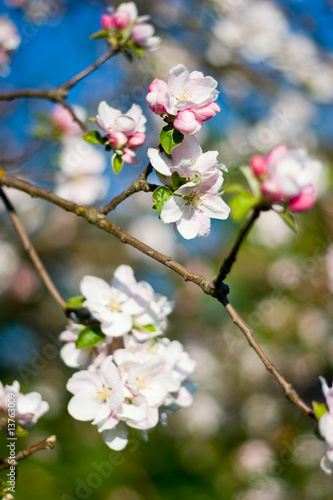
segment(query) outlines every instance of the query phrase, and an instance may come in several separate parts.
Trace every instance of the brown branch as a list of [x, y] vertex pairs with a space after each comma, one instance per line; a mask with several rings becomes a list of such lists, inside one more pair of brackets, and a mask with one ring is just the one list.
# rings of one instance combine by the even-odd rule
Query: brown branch
[[12, 204], [1, 187], [0, 188], [0, 195], [8, 212], [14, 227], [19, 237], [24, 248], [28, 254], [43, 282], [45, 286], [53, 298], [63, 311], [65, 311], [66, 305], [65, 301], [63, 300], [53, 282], [42, 262], [38, 255], [18, 217]]
[[[291, 384], [287, 382], [281, 374], [275, 367], [255, 339], [251, 329], [239, 315], [227, 299], [223, 287], [217, 288], [215, 278], [210, 280], [200, 275], [193, 273], [171, 258], [157, 251], [135, 238], [107, 220], [104, 214], [93, 208], [85, 208], [56, 196], [52, 193], [20, 180], [3, 175], [0, 179], [0, 184], [20, 189], [34, 196], [38, 196], [57, 205], [62, 208], [84, 218], [90, 223], [103, 230], [115, 236], [122, 242], [130, 245], [146, 255], [159, 262], [183, 277], [185, 281], [193, 282], [201, 288], [205, 293], [214, 297], [221, 302], [232, 319], [245, 336], [251, 346], [255, 351], [268, 371], [273, 375], [283, 390], [287, 398], [307, 415], [315, 419], [313, 411], [300, 397], [294, 389]], [[253, 223], [255, 219], [254, 214], [239, 235], [244, 235], [238, 239], [238, 247], [251, 226], [249, 223], [253, 218]]]
[[118, 205], [132, 195], [136, 193], [141, 191], [148, 192], [154, 191], [158, 186], [149, 184], [147, 182], [147, 178], [152, 171], [152, 167], [150, 163], [149, 163], [143, 172], [141, 172], [138, 178], [124, 191], [112, 199], [107, 205], [103, 206], [99, 210], [99, 212], [106, 215], [110, 212], [114, 210]]
[[58, 101], [64, 108], [68, 110], [72, 117], [74, 121], [75, 122], [79, 125], [83, 132], [87, 132], [88, 131], [88, 127], [81, 121], [75, 113], [73, 109], [67, 102], [65, 99], [63, 99]]
[[233, 264], [236, 260], [238, 251], [243, 241], [250, 230], [252, 226], [259, 216], [261, 209], [260, 207], [256, 207], [244, 227], [240, 231], [236, 240], [228, 256], [226, 257], [221, 266], [218, 274], [213, 280], [215, 284], [216, 288], [220, 288], [224, 280], [231, 270]]
[[234, 323], [241, 331], [247, 339], [249, 344], [254, 350], [263, 363], [266, 368], [274, 377], [284, 392], [287, 399], [302, 410], [308, 416], [316, 420], [313, 410], [303, 401], [294, 389], [291, 384], [287, 382], [281, 374], [275, 367], [258, 343], [255, 338], [252, 330], [241, 317], [234, 308], [229, 301], [225, 298], [223, 305], [230, 316]]
[[22, 460], [35, 453], [42, 450], [50, 450], [54, 448], [54, 444], [57, 436], [53, 435], [44, 440], [39, 443], [17, 453], [14, 458], [15, 463], [12, 462], [13, 458], [7, 458], [1, 461], [0, 462], [0, 470], [8, 469], [12, 466], [16, 466], [18, 461]]

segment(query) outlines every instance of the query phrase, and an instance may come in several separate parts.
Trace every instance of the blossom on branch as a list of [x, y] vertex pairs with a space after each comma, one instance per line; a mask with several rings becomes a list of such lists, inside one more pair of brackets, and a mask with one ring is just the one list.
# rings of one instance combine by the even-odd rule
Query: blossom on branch
[[[82, 131], [80, 125], [74, 121], [73, 117], [70, 111], [60, 104], [56, 104], [52, 109], [51, 114], [51, 119], [54, 124], [61, 132], [64, 136], [69, 135], [71, 136], [76, 135], [76, 136], [81, 135]], [[73, 109], [76, 115], [80, 120], [84, 122], [87, 118], [87, 114], [84, 108], [80, 106], [73, 106]]]
[[328, 474], [332, 474], [333, 470], [333, 386], [329, 387], [324, 379], [320, 377], [321, 381], [322, 387], [323, 392], [326, 399], [326, 404], [329, 410], [319, 419], [319, 431], [322, 436], [325, 440], [329, 447], [329, 448], [323, 457], [320, 464], [322, 469]]
[[171, 69], [167, 81], [156, 79], [148, 86], [147, 102], [151, 110], [155, 113], [161, 115], [166, 115], [170, 123], [172, 122], [175, 128], [185, 135], [194, 135], [201, 129], [203, 122], [213, 117], [221, 109], [215, 102], [218, 96], [218, 92], [216, 89], [217, 81], [209, 76], [204, 76], [202, 72], [196, 71], [189, 73], [185, 66], [179, 64]]
[[265, 157], [258, 155], [252, 157], [250, 163], [253, 173], [261, 182], [260, 187], [263, 198], [272, 203], [284, 203], [291, 211], [302, 211], [307, 210], [314, 205], [316, 197], [315, 188], [314, 186], [321, 170], [321, 164], [317, 161], [308, 158], [306, 150], [300, 149], [289, 150], [285, 145], [279, 145], [270, 151], [270, 153]]
[[158, 49], [161, 41], [160, 37], [154, 35], [155, 29], [152, 25], [148, 23], [150, 16], [138, 16], [138, 10], [135, 2], [126, 2], [120, 4], [116, 10], [112, 13], [103, 14], [101, 18], [101, 28], [107, 32], [105, 36], [113, 46], [120, 45], [126, 48], [130, 48], [140, 56], [142, 56], [140, 49], [145, 49], [149, 51], [153, 51]]
[[7, 76], [10, 71], [9, 66], [10, 59], [12, 52], [16, 50], [19, 46], [21, 42], [21, 37], [17, 30], [15, 25], [10, 20], [7, 16], [1, 16], [0, 19], [0, 76]]
[[22, 394], [20, 391], [20, 385], [18, 381], [14, 381], [12, 385], [3, 385], [0, 380], [0, 415], [5, 413], [6, 419], [9, 418], [15, 419], [18, 425], [25, 429], [30, 430], [36, 425], [38, 419], [49, 410], [49, 404], [42, 400], [41, 394], [37, 392], [31, 392], [27, 394]]

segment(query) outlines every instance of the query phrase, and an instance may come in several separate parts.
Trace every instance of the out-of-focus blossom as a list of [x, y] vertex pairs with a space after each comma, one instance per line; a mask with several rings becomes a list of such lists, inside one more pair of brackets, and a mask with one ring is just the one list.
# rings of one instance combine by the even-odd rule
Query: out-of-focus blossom
[[321, 379], [322, 389], [326, 400], [326, 404], [329, 410], [319, 419], [319, 431], [322, 436], [325, 440], [329, 448], [323, 457], [320, 464], [322, 469], [328, 474], [332, 474], [333, 470], [333, 386], [329, 388], [326, 382], [322, 377]]
[[10, 71], [8, 64], [9, 64], [11, 55], [19, 46], [21, 42], [21, 38], [15, 26], [10, 19], [6, 16], [1, 16], [0, 19], [0, 76], [6, 76]]
[[[64, 134], [75, 135], [82, 135], [82, 130], [78, 123], [74, 121], [72, 114], [64, 107], [60, 104], [56, 104], [53, 108], [51, 112], [51, 118], [53, 122]], [[81, 121], [85, 121], [87, 116], [86, 112], [84, 108], [80, 106], [74, 106], [73, 108], [76, 115]]]
[[132, 41], [138, 46], [150, 51], [157, 50], [159, 47], [161, 41], [160, 37], [154, 36], [155, 28], [146, 21], [150, 21], [150, 15], [138, 16], [138, 12], [136, 4], [133, 2], [126, 2], [120, 4], [116, 10], [111, 14], [103, 14], [101, 18], [101, 27], [106, 30], [110, 30], [110, 37], [118, 32], [125, 32]]
[[189, 73], [185, 66], [179, 64], [171, 69], [167, 81], [156, 79], [148, 86], [147, 102], [150, 108], [154, 113], [162, 115], [166, 113], [173, 121], [174, 127], [186, 135], [194, 135], [201, 129], [203, 122], [213, 117], [221, 109], [215, 102], [218, 96], [218, 91], [216, 90], [217, 82], [210, 76], [204, 76], [202, 72], [196, 71]]
[[90, 205], [105, 197], [108, 187], [108, 179], [102, 174], [106, 166], [106, 162], [103, 153], [97, 150], [91, 145], [82, 140], [82, 138], [68, 135], [62, 143], [62, 150], [60, 155], [59, 164], [61, 171], [57, 176], [58, 184], [55, 191], [60, 196], [71, 201], [84, 205]]
[[272, 202], [283, 202], [291, 211], [303, 211], [312, 207], [315, 202], [315, 191], [314, 184], [318, 177], [321, 170], [321, 164], [317, 161], [309, 159], [306, 151], [301, 149], [289, 150], [283, 144], [276, 147], [265, 157], [258, 155], [252, 157], [250, 164], [254, 175], [262, 181], [260, 186], [263, 197]]
[[18, 381], [14, 381], [12, 385], [4, 385], [0, 382], [0, 413], [5, 413], [6, 417], [15, 419], [22, 428], [29, 430], [35, 426], [37, 422], [37, 420], [49, 410], [49, 404], [42, 400], [42, 396], [37, 392], [32, 392], [24, 395], [20, 391], [20, 385]]
[[259, 219], [251, 232], [250, 237], [252, 244], [260, 244], [270, 248], [273, 248], [280, 245], [284, 245], [288, 243], [293, 239], [294, 235], [285, 223], [277, 213], [273, 211], [269, 211], [265, 212], [262, 212]]
[[240, 477], [247, 475], [257, 474], [268, 469], [268, 467], [272, 464], [274, 457], [271, 449], [264, 441], [256, 440], [248, 441], [238, 448], [235, 459], [235, 468], [237, 473]]
[[125, 163], [137, 164], [136, 156], [134, 150], [141, 146], [145, 141], [146, 137], [145, 132], [145, 128], [146, 118], [143, 116], [141, 107], [135, 104], [124, 114], [119, 110], [111, 107], [103, 100], [98, 107], [98, 114], [96, 117], [96, 124], [109, 136], [109, 144], [122, 158]]

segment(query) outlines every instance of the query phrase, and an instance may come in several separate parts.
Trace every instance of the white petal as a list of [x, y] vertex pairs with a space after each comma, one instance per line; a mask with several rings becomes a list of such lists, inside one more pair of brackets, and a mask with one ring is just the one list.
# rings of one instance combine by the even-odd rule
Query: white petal
[[128, 440], [128, 432], [127, 428], [125, 424], [119, 423], [114, 429], [108, 430], [103, 431], [102, 435], [103, 439], [109, 448], [114, 450], [119, 451], [125, 448], [127, 444]]
[[161, 220], [166, 223], [175, 222], [179, 220], [182, 217], [185, 206], [185, 201], [179, 196], [174, 195], [170, 197], [164, 204], [163, 208], [161, 212]]
[[229, 206], [218, 196], [205, 195], [202, 197], [203, 201], [199, 206], [202, 213], [211, 218], [219, 219], [224, 220], [229, 216], [230, 210]]
[[180, 145], [176, 146], [172, 151], [172, 158], [175, 165], [180, 164], [183, 159], [189, 159], [193, 163], [201, 156], [202, 150], [198, 141], [196, 137], [185, 136], [183, 140]]
[[147, 154], [153, 167], [160, 173], [163, 175], [170, 176], [171, 174], [170, 169], [173, 165], [173, 163], [167, 158], [165, 154], [160, 152], [159, 150], [151, 148], [149, 148]]

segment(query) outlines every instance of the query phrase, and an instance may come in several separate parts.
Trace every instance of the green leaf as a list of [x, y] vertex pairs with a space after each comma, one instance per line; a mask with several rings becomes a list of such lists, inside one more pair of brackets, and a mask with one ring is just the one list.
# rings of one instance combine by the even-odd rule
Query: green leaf
[[240, 184], [236, 183], [235, 183], [224, 186], [223, 187], [223, 191], [227, 193], [234, 193], [249, 194], [248, 190], [244, 188], [244, 186]]
[[171, 180], [172, 186], [176, 189], [177, 189], [190, 180], [185, 177], [181, 177], [177, 172], [173, 172], [171, 176]]
[[171, 123], [162, 129], [160, 133], [160, 142], [164, 150], [167, 154], [170, 154], [173, 148], [178, 145], [183, 141], [184, 135], [176, 129], [174, 127]]
[[145, 52], [143, 48], [134, 42], [130, 39], [126, 39], [124, 42], [120, 42], [126, 44], [126, 46], [132, 50], [140, 59], [143, 59], [144, 57]]
[[112, 158], [112, 165], [114, 173], [117, 174], [121, 171], [124, 162], [123, 161], [122, 156], [118, 154], [114, 154]]
[[254, 175], [251, 168], [248, 166], [243, 166], [239, 168], [241, 169], [240, 170], [246, 179], [253, 194], [257, 196], [261, 195], [260, 194], [260, 186], [258, 181]]
[[92, 130], [87, 132], [83, 135], [83, 139], [87, 142], [91, 144], [100, 144], [104, 145], [104, 140], [102, 136], [99, 132], [95, 130]]
[[313, 401], [312, 404], [314, 411], [316, 419], [319, 421], [322, 416], [329, 411], [328, 410], [326, 403], [319, 403], [315, 401]]
[[71, 297], [66, 303], [66, 309], [80, 309], [84, 307], [82, 305], [85, 300], [85, 297], [83, 296], [74, 296], [76, 297]]
[[286, 210], [282, 212], [276, 211], [276, 212], [288, 226], [290, 228], [296, 233], [298, 232], [298, 228], [297, 223], [292, 214], [287, 210]]
[[129, 62], [133, 62], [133, 55], [127, 50], [123, 50], [123, 53]]
[[101, 330], [99, 325], [95, 325], [97, 326], [88, 326], [81, 331], [75, 343], [75, 344], [78, 349], [86, 347], [90, 347], [96, 344], [102, 340], [105, 336], [103, 332]]
[[229, 205], [231, 209], [231, 215], [234, 220], [238, 220], [244, 216], [255, 206], [258, 201], [258, 199], [251, 194], [246, 192], [237, 195], [230, 201]]
[[157, 331], [154, 325], [150, 324], [148, 325], [140, 325], [140, 328], [144, 329], [151, 333], [153, 333]]
[[93, 33], [89, 38], [92, 39], [98, 39], [109, 38], [110, 34], [108, 30], [106, 29]]
[[158, 186], [160, 187], [156, 188], [152, 195], [154, 203], [152, 208], [158, 211], [162, 210], [164, 203], [171, 197], [173, 193], [172, 193], [171, 189], [165, 186]]

